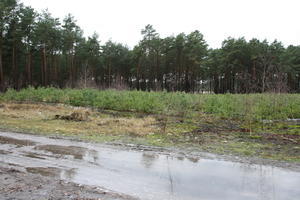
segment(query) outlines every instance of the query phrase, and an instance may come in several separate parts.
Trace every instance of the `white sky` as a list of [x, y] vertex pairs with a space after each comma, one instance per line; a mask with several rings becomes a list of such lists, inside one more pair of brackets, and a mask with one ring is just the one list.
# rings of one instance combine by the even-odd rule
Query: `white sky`
[[243, 36], [248, 40], [254, 37], [271, 41], [275, 39], [282, 41], [285, 46], [292, 44], [295, 45], [300, 45], [300, 0], [146, 0], [40, 0], [21, 0], [25, 5], [29, 5], [39, 11], [48, 8], [53, 17], [57, 17], [62, 20], [69, 12], [74, 15], [78, 25], [84, 30], [85, 36], [91, 35], [95, 32], [99, 33], [99, 38], [103, 43], [110, 39], [114, 41], [123, 43], [132, 48], [141, 38], [140, 31], [148, 24], [152, 24], [162, 38], [163, 37], [183, 32], [188, 33], [195, 30], [199, 30], [204, 36], [210, 47], [217, 48], [221, 46], [221, 42], [229, 36], [237, 38]]

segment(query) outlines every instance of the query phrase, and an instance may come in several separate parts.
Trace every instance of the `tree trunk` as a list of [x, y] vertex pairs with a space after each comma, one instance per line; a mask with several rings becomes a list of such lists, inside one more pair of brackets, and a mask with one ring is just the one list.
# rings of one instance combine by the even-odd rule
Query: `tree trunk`
[[58, 59], [57, 55], [54, 55], [54, 81], [57, 86], [58, 83]]
[[297, 84], [296, 88], [297, 92], [300, 92], [300, 73], [298, 73], [298, 77]]
[[89, 64], [88, 60], [86, 60], [84, 66], [84, 88], [87, 88], [87, 77], [88, 79], [87, 75], [88, 71], [87, 72], [88, 68], [88, 62]]
[[72, 59], [72, 70], [73, 76], [72, 74], [73, 79], [72, 86], [73, 88], [76, 87], [77, 74], [76, 61], [75, 52], [73, 52]]
[[108, 88], [112, 87], [111, 86], [111, 61], [109, 61], [108, 70]]
[[70, 79], [69, 77], [71, 84], [71, 88], [75, 87], [74, 86], [74, 71], [73, 66], [74, 68], [73, 63], [74, 59], [73, 58], [73, 52], [74, 51], [70, 50], [67, 57], [67, 61], [69, 68], [69, 75]]
[[157, 91], [157, 84], [159, 80], [159, 66], [160, 68], [159, 63], [160, 63], [159, 56], [159, 51], [157, 51], [156, 54], [156, 71], [155, 76], [156, 74], [155, 78], [154, 82], [155, 81], [154, 85], [155, 83], [154, 87], [154, 91]]
[[177, 70], [176, 68], [177, 73], [176, 71], [176, 76], [175, 91], [182, 91], [181, 83], [182, 69], [182, 55], [181, 50], [178, 50], [177, 54], [176, 63], [177, 63], [176, 66]]
[[190, 92], [190, 88], [189, 75], [189, 67], [187, 64], [185, 72], [185, 82], [184, 91], [186, 92]]
[[262, 82], [262, 93], [266, 92], [265, 91], [265, 86], [266, 72], [266, 66], [264, 63], [263, 69]]
[[0, 92], [3, 92], [4, 90], [4, 78], [3, 71], [2, 56], [2, 39], [0, 39]]
[[140, 90], [140, 59], [138, 59], [137, 71], [137, 75], [136, 79], [137, 85], [136, 86], [137, 90]]
[[42, 50], [41, 54], [41, 58], [42, 56], [41, 61], [42, 61], [41, 66], [41, 78], [42, 86], [46, 86], [46, 48], [44, 43]]
[[13, 44], [12, 51], [12, 71], [13, 83], [13, 87], [16, 89], [18, 89], [18, 75], [16, 63], [16, 51], [15, 44]]
[[74, 69], [74, 56], [72, 52], [71, 59], [71, 87], [74, 88], [75, 84], [75, 79], [74, 74], [75, 76]]
[[27, 86], [30, 85], [32, 85], [32, 74], [31, 69], [32, 59], [32, 55], [30, 51], [27, 56], [26, 72], [27, 82]]
[[219, 80], [219, 76], [220, 75], [216, 74], [213, 76], [214, 82], [214, 93], [216, 94], [220, 93], [219, 88], [220, 87], [219, 83], [220, 85]]

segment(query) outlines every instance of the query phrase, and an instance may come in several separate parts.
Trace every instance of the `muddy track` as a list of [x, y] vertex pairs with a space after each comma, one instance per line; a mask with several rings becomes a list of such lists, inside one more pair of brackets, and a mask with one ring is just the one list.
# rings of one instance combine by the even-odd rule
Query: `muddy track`
[[108, 200], [112, 199], [121, 200], [143, 199], [147, 200], [166, 199], [172, 200], [225, 199], [268, 199], [272, 200], [283, 199], [298, 200], [300, 193], [300, 174], [299, 165], [295, 164], [273, 162], [256, 159], [246, 159], [228, 156], [222, 157], [210, 154], [203, 154], [199, 152], [179, 151], [172, 149], [165, 149], [131, 145], [110, 145], [91, 143], [58, 138], [52, 138], [16, 133], [0, 132], [0, 199], [99, 199]]

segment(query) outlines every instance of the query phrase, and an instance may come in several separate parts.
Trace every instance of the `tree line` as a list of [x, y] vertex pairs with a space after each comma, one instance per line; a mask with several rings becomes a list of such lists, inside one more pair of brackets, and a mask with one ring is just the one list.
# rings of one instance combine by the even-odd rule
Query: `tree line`
[[173, 91], [226, 93], [295, 92], [300, 92], [300, 46], [289, 45], [286, 49], [280, 41], [269, 42], [265, 40], [261, 41], [255, 38], [248, 41], [243, 38], [228, 38], [223, 41], [221, 48], [215, 49], [209, 48], [202, 34], [197, 30], [188, 34], [182, 33], [163, 38], [158, 33], [151, 25], [147, 25], [141, 32], [143, 39], [132, 49], [123, 44], [109, 41], [102, 45], [96, 33], [89, 37], [85, 38], [82, 30], [76, 23], [75, 17], [69, 14], [61, 21], [46, 10], [40, 13], [16, 0], [1, 0], [0, 5], [0, 90], [4, 91], [9, 88], [19, 89], [30, 86], [36, 87], [44, 86], [80, 88], [87, 87], [103, 88], [134, 89], [146, 91], [156, 91], [160, 90]]

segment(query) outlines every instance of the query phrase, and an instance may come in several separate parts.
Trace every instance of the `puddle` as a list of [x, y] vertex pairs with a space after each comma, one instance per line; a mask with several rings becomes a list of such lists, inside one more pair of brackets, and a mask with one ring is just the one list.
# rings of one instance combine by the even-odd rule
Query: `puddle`
[[68, 146], [50, 145], [41, 145], [34, 148], [37, 150], [42, 150], [50, 152], [54, 154], [57, 154], [63, 156], [72, 156], [76, 159], [78, 159], [82, 160], [83, 158], [86, 154], [88, 150], [89, 149], [81, 147], [75, 146]]
[[[245, 200], [255, 199], [262, 200], [279, 200], [284, 199], [295, 200], [299, 200], [300, 192], [300, 172], [264, 165], [255, 165], [226, 161], [218, 159], [199, 158], [190, 156], [186, 157], [182, 155], [166, 155], [153, 151], [136, 151], [97, 144], [79, 142], [20, 134], [4, 133], [0, 133], [1, 137], [5, 137], [20, 138], [32, 141], [39, 146], [26, 146], [8, 149], [13, 153], [0, 155], [0, 163], [13, 163], [19, 166], [23, 166], [27, 172], [40, 174], [44, 176], [59, 177], [64, 180], [70, 181], [81, 184], [103, 187], [115, 191], [137, 197], [143, 200], [155, 200], [159, 199], [168, 200], [198, 200], [202, 199], [211, 200], [223, 199], [238, 200], [242, 199]], [[7, 146], [0, 145], [1, 149]], [[53, 154], [60, 156], [54, 158]]]
[[113, 190], [140, 197], [142, 199], [172, 199], [176, 200], [183, 199], [187, 200], [212, 199], [292, 199], [298, 199], [300, 192], [298, 185], [300, 184], [300, 174], [289, 172], [265, 166], [247, 165], [223, 161], [202, 159], [198, 161], [187, 159], [180, 160], [171, 156], [159, 155], [150, 156], [144, 153], [132, 152], [102, 152], [99, 159], [106, 168], [80, 167], [77, 170], [72, 180], [85, 184], [99, 185]]
[[9, 137], [1, 136], [0, 137], [0, 144], [10, 144], [18, 146], [32, 146], [36, 144], [32, 141], [28, 140], [21, 140]]

